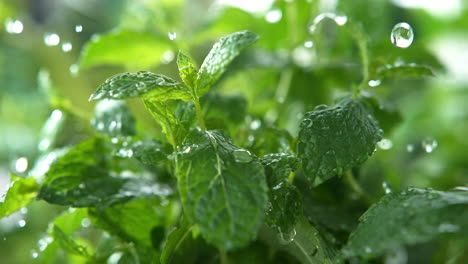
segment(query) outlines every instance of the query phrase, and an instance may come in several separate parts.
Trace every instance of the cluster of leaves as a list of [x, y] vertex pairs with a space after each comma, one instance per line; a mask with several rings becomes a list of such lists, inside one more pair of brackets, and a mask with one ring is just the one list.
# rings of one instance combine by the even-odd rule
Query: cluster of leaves
[[[51, 158], [38, 162], [28, 178], [12, 176], [10, 188], [0, 208], [0, 217], [5, 217], [37, 199], [70, 208], [51, 222], [48, 232], [50, 240], [40, 257], [44, 263], [51, 263], [60, 258], [59, 250], [88, 263], [217, 263], [340, 263], [389, 258], [403, 246], [425, 242], [447, 235], [462, 239], [468, 229], [468, 192], [460, 188], [445, 192], [411, 187], [398, 192], [388, 192], [375, 204], [355, 181], [360, 168], [374, 152], [386, 129], [391, 129], [400, 117], [385, 106], [375, 95], [365, 92], [361, 83], [330, 106], [321, 105], [303, 114], [295, 128], [284, 130], [277, 118], [285, 108], [282, 100], [278, 100], [276, 112], [270, 119], [265, 111], [260, 118], [247, 113], [247, 101], [242, 95], [224, 95], [212, 89], [224, 74], [240, 66], [231, 63], [248, 47], [257, 41], [258, 36], [250, 31], [238, 31], [220, 39], [211, 49], [200, 67], [183, 50], [177, 54], [177, 64], [181, 81], [148, 71], [120, 73], [109, 78], [91, 95], [90, 100], [99, 100], [91, 123], [95, 131], [86, 139], [77, 144], [46, 153]], [[141, 138], [137, 131], [138, 122], [123, 99], [139, 98], [164, 133], [152, 138]], [[364, 85], [370, 77], [381, 78], [434, 75], [429, 67], [413, 65], [381, 66], [370, 72], [364, 57]], [[95, 45], [107, 45], [95, 39], [85, 52], [83, 67], [92, 64], [92, 54], [102, 54]], [[102, 238], [85, 240], [77, 232], [90, 224], [102, 233]], [[361, 53], [367, 52], [365, 40], [357, 41]], [[462, 253], [451, 258], [453, 263], [467, 256]], [[119, 38], [133, 39], [132, 33], [118, 34]], [[115, 33], [104, 40], [112, 43]], [[145, 36], [145, 40], [153, 44], [158, 42]]]

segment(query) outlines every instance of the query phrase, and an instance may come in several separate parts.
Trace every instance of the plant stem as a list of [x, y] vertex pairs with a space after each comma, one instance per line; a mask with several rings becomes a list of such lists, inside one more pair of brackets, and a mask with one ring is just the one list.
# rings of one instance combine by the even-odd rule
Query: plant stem
[[369, 61], [368, 48], [367, 37], [363, 29], [358, 25], [354, 23], [350, 22], [350, 31], [355, 40], [358, 47], [362, 66], [362, 70], [363, 78], [360, 84], [355, 88], [353, 92], [353, 96], [355, 97], [359, 96], [363, 88], [366, 87], [369, 80]]
[[200, 102], [198, 97], [196, 97], [194, 101], [197, 115], [199, 124], [201, 129], [204, 131], [206, 131], [206, 126], [204, 121], [202, 109], [201, 110]]
[[355, 179], [351, 170], [347, 170], [344, 175], [345, 180], [350, 188], [357, 194], [361, 197], [367, 202], [369, 203], [373, 203], [372, 199], [361, 187], [359, 183]]

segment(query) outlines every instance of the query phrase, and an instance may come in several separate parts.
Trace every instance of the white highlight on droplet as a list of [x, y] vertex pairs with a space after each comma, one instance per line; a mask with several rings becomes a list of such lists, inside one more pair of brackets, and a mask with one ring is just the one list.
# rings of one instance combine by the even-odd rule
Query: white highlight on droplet
[[20, 20], [16, 20], [6, 19], [5, 24], [5, 28], [8, 34], [18, 34], [22, 33], [24, 28], [23, 24]]
[[71, 43], [69, 42], [64, 42], [62, 45], [62, 51], [65, 52], [69, 52], [71, 51], [73, 47]]
[[15, 171], [19, 173], [24, 173], [28, 168], [28, 161], [26, 157], [21, 157], [17, 159], [15, 163]]
[[282, 17], [282, 11], [278, 9], [274, 9], [276, 10], [271, 10], [267, 12], [265, 16], [265, 20], [270, 23], [276, 23], [280, 21]]
[[60, 42], [60, 36], [58, 34], [54, 33], [45, 33], [44, 36], [43, 40], [45, 44], [45, 45], [50, 46], [57, 46]]
[[77, 25], [75, 25], [75, 32], [80, 33], [83, 31], [83, 26], [79, 24]]

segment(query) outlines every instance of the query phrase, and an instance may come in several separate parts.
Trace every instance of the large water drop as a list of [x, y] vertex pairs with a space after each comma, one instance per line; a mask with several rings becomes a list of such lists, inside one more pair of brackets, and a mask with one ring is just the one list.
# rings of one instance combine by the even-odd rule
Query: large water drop
[[394, 46], [401, 48], [407, 48], [412, 44], [414, 37], [413, 29], [412, 28], [408, 23], [404, 22], [400, 23], [399, 23], [394, 26], [391, 32], [391, 41]]

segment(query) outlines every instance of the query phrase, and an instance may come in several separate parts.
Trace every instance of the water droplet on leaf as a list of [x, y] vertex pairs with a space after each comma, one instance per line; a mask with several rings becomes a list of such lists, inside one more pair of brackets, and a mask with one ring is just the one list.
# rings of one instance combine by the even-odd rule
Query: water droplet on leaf
[[412, 28], [408, 23], [404, 22], [400, 23], [399, 23], [394, 26], [391, 32], [391, 41], [394, 46], [401, 48], [407, 48], [412, 44], [414, 37], [413, 29]]
[[314, 107], [314, 111], [319, 111], [324, 110], [328, 108], [328, 105], [324, 104], [319, 104], [321, 105], [318, 105]]
[[393, 145], [392, 141], [389, 139], [382, 139], [382, 140], [377, 143], [377, 144], [380, 149], [387, 150], [391, 149]]
[[240, 149], [233, 151], [233, 155], [235, 160], [238, 162], [244, 163], [249, 162], [253, 160], [253, 156], [252, 155], [249, 151], [243, 149]]
[[280, 240], [280, 243], [283, 244], [288, 244], [294, 241], [295, 237], [297, 233], [296, 234], [296, 229], [293, 229], [291, 232], [287, 233], [282, 232], [280, 231], [278, 235]]

